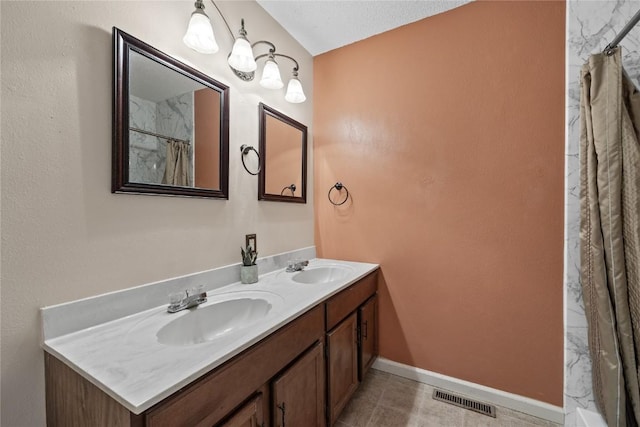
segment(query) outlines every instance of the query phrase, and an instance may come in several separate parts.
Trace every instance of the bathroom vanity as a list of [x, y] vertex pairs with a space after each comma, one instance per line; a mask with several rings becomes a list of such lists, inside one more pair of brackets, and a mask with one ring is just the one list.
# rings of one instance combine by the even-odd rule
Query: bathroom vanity
[[[333, 425], [362, 380], [377, 354], [377, 265], [357, 263], [336, 264], [313, 260], [308, 268], [297, 276], [275, 270], [250, 288], [234, 285], [208, 293], [210, 302], [181, 315], [192, 318], [198, 309], [204, 314], [225, 309], [225, 301], [256, 301], [264, 297], [271, 308], [265, 316], [261, 310], [253, 325], [238, 331], [209, 336], [203, 341], [187, 331], [179, 337], [169, 335], [162, 344], [157, 342], [178, 317], [161, 312], [167, 308], [161, 307], [121, 319], [44, 342], [47, 404], [47, 422], [49, 426], [85, 425], [98, 426], [282, 426], [320, 426]], [[144, 341], [133, 348], [117, 348], [117, 343], [129, 347], [130, 340], [154, 332], [153, 343]], [[145, 356], [156, 378], [130, 371], [138, 369], [150, 372], [144, 365]], [[111, 349], [112, 354], [94, 353], [103, 344]], [[130, 363], [117, 361], [127, 355], [139, 360]], [[112, 343], [92, 344], [101, 337]], [[123, 333], [118, 339], [110, 338], [119, 329]], [[91, 364], [92, 357], [105, 360]], [[234, 312], [238, 312], [238, 303], [234, 303]]]

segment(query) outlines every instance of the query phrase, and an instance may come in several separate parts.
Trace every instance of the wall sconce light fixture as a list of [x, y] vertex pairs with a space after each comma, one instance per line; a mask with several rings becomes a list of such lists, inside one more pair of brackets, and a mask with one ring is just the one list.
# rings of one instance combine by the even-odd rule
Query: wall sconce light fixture
[[[242, 19], [238, 37], [234, 37], [232, 32], [226, 20], [213, 0], [210, 0], [222, 18], [234, 42], [231, 52], [228, 57], [228, 63], [235, 75], [244, 81], [250, 81], [254, 79], [257, 68], [257, 61], [266, 57], [266, 59], [259, 84], [264, 88], [278, 90], [284, 86], [276, 58], [286, 58], [295, 64], [292, 71], [292, 76], [288, 83], [285, 100], [291, 103], [303, 103], [306, 99], [301, 83], [298, 79], [299, 64], [293, 57], [278, 53], [274, 44], [264, 39], [251, 44], [247, 37], [247, 33], [244, 27], [244, 19]], [[203, 0], [195, 0], [195, 10], [192, 14], [189, 23], [183, 42], [189, 47], [200, 53], [209, 54], [215, 53], [219, 50], [209, 18], [204, 11], [204, 5]], [[269, 47], [268, 53], [262, 54], [254, 57], [253, 48], [263, 43]]]

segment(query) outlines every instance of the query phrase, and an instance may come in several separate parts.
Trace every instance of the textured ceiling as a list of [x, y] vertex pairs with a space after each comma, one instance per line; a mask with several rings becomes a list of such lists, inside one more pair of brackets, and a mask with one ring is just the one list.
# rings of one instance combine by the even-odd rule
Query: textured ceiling
[[294, 37], [308, 52], [314, 56], [395, 28], [454, 8], [465, 4], [472, 0], [397, 0], [393, 1], [383, 0], [354, 1], [350, 0], [305, 0], [301, 1], [257, 0], [260, 5]]

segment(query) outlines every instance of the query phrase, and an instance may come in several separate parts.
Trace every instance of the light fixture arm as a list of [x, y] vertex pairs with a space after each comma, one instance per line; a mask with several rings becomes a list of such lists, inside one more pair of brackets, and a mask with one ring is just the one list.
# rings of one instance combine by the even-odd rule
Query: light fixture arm
[[251, 45], [252, 48], [259, 44], [266, 44], [270, 46], [269, 52], [273, 54], [276, 50], [276, 48], [274, 44], [268, 41], [264, 40], [260, 40], [258, 41], [257, 41]]
[[[271, 48], [268, 54], [262, 54], [255, 57], [256, 62], [259, 59], [270, 56], [271, 55], [275, 57], [281, 57], [286, 58], [294, 62], [295, 66], [293, 69], [294, 73], [297, 73], [299, 70], [299, 63], [292, 57], [284, 54], [276, 53], [275, 50], [275, 45], [272, 50]], [[270, 42], [264, 42], [270, 44], [273, 46]]]
[[[229, 25], [224, 16], [216, 4], [213, 0], [210, 0], [210, 1], [218, 12], [218, 13], [221, 17], [230, 34], [232, 39], [235, 40], [235, 37]], [[242, 20], [242, 28], [244, 31], [244, 20]]]
[[[296, 78], [298, 75], [299, 67], [299, 63], [293, 57], [284, 54], [276, 53], [276, 46], [272, 42], [265, 40], [260, 40], [251, 44], [252, 49], [261, 44], [266, 44], [269, 48], [268, 53], [260, 54], [253, 59], [256, 61], [263, 58], [272, 57], [279, 57], [286, 58], [292, 61], [296, 65], [293, 69], [293, 74]], [[244, 81], [250, 81], [254, 79], [254, 72], [245, 73], [236, 70], [232, 68], [237, 77], [238, 77]], [[244, 23], [242, 19], [242, 25], [240, 33], [243, 38], [246, 33], [244, 30]]]

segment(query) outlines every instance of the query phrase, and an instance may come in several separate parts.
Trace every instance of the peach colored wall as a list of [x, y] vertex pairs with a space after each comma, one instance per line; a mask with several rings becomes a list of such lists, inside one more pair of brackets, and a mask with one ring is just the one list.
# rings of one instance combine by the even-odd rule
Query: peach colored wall
[[[563, 265], [564, 58], [565, 3], [561, 2], [521, 2], [476, 2], [327, 53], [314, 58], [315, 233], [319, 256], [381, 263], [382, 272], [380, 310], [380, 353], [384, 358], [562, 406], [563, 356], [562, 274]], [[329, 204], [325, 194], [336, 181], [343, 181], [353, 198], [339, 209]]]
[[220, 95], [215, 91], [208, 89], [203, 89], [194, 92], [194, 117], [195, 139], [195, 186], [198, 187], [220, 189], [219, 178], [219, 165], [220, 121], [212, 119], [220, 116]]

